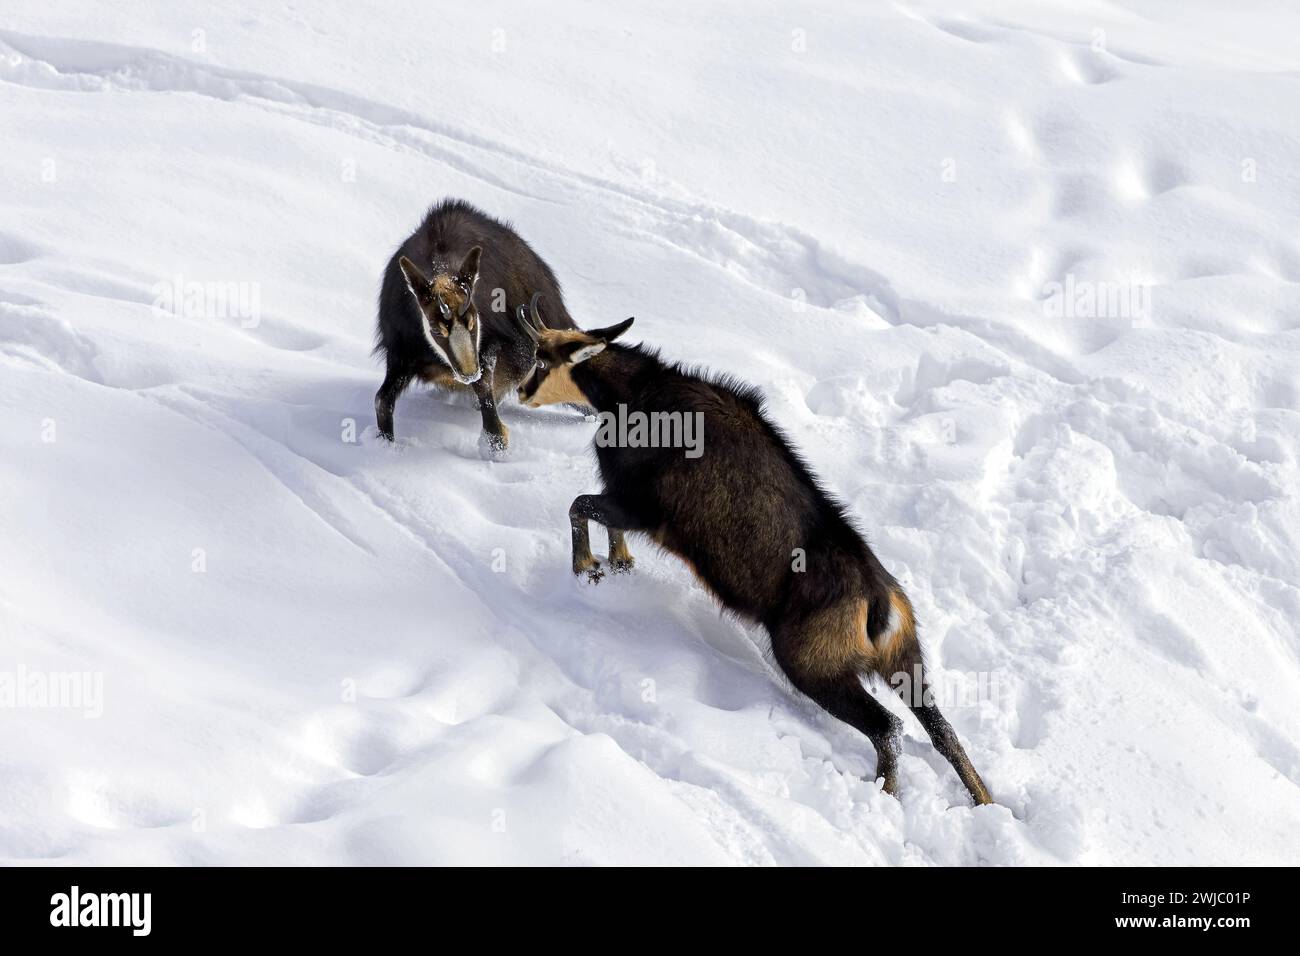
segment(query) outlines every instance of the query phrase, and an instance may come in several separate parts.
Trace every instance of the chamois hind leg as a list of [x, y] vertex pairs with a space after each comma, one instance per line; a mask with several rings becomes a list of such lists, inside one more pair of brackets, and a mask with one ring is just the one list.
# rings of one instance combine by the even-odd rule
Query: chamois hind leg
[[994, 803], [987, 788], [972, 764], [953, 729], [933, 700], [933, 694], [926, 675], [919, 643], [915, 640], [914, 627], [910, 622], [910, 605], [904, 619], [907, 626], [903, 635], [910, 640], [899, 652], [890, 664], [894, 674], [880, 674], [895, 689], [928, 734], [934, 747], [951, 765], [977, 805], [984, 805]]
[[874, 698], [863, 686], [860, 670], [861, 660], [858, 648], [863, 637], [860, 624], [851, 613], [832, 614], [819, 615], [809, 622], [783, 624], [771, 630], [773, 651], [777, 662], [795, 687], [836, 718], [856, 728], [871, 740], [877, 755], [876, 778], [883, 778], [883, 792], [897, 795], [897, 760], [900, 749], [902, 722]]
[[[614, 570], [627, 570], [616, 566], [619, 559], [615, 555], [615, 530], [621, 540], [623, 530], [646, 530], [642, 523], [615, 501], [611, 495], [581, 495], [574, 499], [569, 512], [572, 538], [572, 568], [575, 575], [586, 574], [590, 581], [597, 582], [604, 576], [604, 571], [590, 550], [589, 521], [595, 521], [610, 530], [611, 552], [611, 562], [615, 564]], [[630, 559], [624, 542], [622, 552]]]

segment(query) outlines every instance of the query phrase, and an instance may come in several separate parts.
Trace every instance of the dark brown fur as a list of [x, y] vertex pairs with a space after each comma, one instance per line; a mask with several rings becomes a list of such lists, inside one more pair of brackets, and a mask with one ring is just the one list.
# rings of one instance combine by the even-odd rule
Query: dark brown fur
[[[387, 373], [375, 399], [377, 423], [381, 436], [393, 438], [393, 409], [398, 398], [414, 379], [444, 387], [472, 389], [479, 402], [485, 435], [493, 449], [504, 450], [509, 435], [496, 410], [500, 399], [514, 390], [534, 366], [534, 343], [521, 329], [512, 313], [540, 292], [540, 309], [553, 329], [573, 328], [559, 283], [551, 269], [513, 228], [460, 200], [446, 200], [430, 208], [421, 224], [392, 256], [385, 271], [379, 302], [375, 352], [384, 356]], [[455, 317], [465, 297], [458, 270], [476, 247], [482, 250], [471, 292], [472, 308], [464, 319], [478, 337], [476, 366], [480, 376], [468, 385], [458, 382], [452, 369], [430, 345], [421, 322], [421, 309], [436, 317], [435, 306], [418, 301], [400, 264], [405, 256], [428, 285], [439, 292]]]
[[[519, 391], [526, 404], [548, 395], [547, 378], [564, 374], [589, 405], [601, 412], [702, 412], [704, 425], [702, 456], [691, 459], [679, 448], [597, 446], [603, 493], [578, 496], [570, 510], [574, 571], [597, 581], [604, 572], [589, 548], [588, 521], [593, 520], [616, 532], [640, 531], [683, 560], [727, 609], [763, 625], [770, 635], [775, 660], [796, 688], [873, 740], [878, 756], [877, 772], [888, 792], [894, 793], [901, 723], [865, 690], [861, 679], [875, 674], [896, 685], [895, 674], [924, 684], [922, 655], [911, 604], [848, 518], [843, 507], [826, 493], [780, 430], [766, 418], [758, 391], [727, 378], [706, 378], [643, 349], [610, 344], [628, 325], [578, 335], [541, 333], [538, 369]], [[953, 731], [928, 694], [913, 692], [903, 698], [979, 804], [992, 801]], [[571, 362], [579, 349], [605, 346], [587, 361]], [[618, 563], [631, 567], [625, 547]]]

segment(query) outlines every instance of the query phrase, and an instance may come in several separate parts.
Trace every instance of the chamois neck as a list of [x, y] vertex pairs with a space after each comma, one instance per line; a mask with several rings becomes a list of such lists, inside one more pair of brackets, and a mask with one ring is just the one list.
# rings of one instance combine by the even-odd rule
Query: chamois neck
[[598, 411], [615, 412], [619, 404], [628, 404], [634, 400], [647, 374], [652, 374], [664, 366], [657, 357], [637, 347], [612, 344], [599, 354], [573, 367], [572, 372], [573, 381]]

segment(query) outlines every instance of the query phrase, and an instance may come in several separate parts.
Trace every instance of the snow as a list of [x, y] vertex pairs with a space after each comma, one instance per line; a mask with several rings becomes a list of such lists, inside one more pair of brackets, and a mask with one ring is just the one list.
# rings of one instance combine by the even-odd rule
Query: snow
[[[98, 674], [103, 707], [0, 706], [0, 860], [94, 863], [1294, 864], [1300, 844], [1300, 475], [1300, 232], [1299, 14], [1278, 3], [1230, 10], [1205, 2], [777, 3], [765, 0], [593, 10], [584, 4], [312, 4], [63, 5], [8, 0], [0, 20], [0, 634], [0, 675]], [[751, 381], [911, 594], [956, 729], [999, 805], [976, 809], [910, 717], [897, 801], [878, 790], [870, 743], [790, 692], [768, 661], [764, 633], [721, 614], [684, 568], [640, 539], [635, 574], [581, 587], [568, 572], [567, 504], [595, 487], [590, 422], [568, 411], [505, 408], [510, 457], [484, 462], [471, 402], [412, 390], [398, 403], [396, 448], [374, 437], [373, 305], [385, 260], [434, 199], [458, 195], [514, 222], [561, 276], [572, 313], [590, 327], [637, 315], [631, 337]]]

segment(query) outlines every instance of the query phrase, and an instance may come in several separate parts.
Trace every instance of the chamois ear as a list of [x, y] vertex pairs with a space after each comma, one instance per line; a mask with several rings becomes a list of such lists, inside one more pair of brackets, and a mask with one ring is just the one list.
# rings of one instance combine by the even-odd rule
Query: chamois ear
[[634, 321], [634, 317], [630, 317], [622, 322], [600, 329], [590, 330], [586, 333], [593, 338], [597, 339], [604, 343], [612, 342], [623, 334], [630, 328]]
[[457, 281], [464, 289], [471, 289], [478, 278], [482, 250], [481, 246], [475, 246], [467, 253], [458, 270]]
[[426, 303], [432, 300], [432, 288], [429, 282], [414, 263], [403, 255], [399, 260], [399, 265], [409, 289], [421, 303]]
[[588, 359], [602, 352], [606, 347], [606, 343], [602, 341], [585, 343], [573, 343], [567, 359], [568, 364], [575, 365]]

